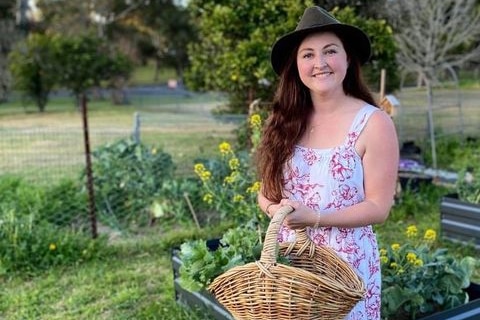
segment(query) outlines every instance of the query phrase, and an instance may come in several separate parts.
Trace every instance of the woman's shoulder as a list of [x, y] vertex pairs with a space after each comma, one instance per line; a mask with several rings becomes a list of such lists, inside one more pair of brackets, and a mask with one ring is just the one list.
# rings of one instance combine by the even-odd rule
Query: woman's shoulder
[[395, 125], [391, 117], [388, 113], [381, 109], [377, 107], [370, 104], [368, 104], [363, 108], [367, 109], [370, 114], [368, 121], [365, 128], [366, 134], [382, 135], [384, 134], [395, 133]]

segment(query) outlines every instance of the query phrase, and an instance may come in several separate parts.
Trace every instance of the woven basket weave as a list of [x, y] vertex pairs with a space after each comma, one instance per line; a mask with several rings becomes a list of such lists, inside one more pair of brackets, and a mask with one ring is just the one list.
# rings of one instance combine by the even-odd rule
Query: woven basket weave
[[[294, 210], [290, 207], [281, 207], [270, 222], [265, 238], [264, 245], [259, 261], [253, 262], [232, 268], [216, 278], [207, 288], [223, 306], [238, 320], [246, 320], [253, 319], [257, 320], [272, 319], [276, 320], [341, 319], [349, 313], [356, 303], [364, 298], [365, 289], [363, 282], [347, 263], [342, 259], [331, 249], [321, 246], [317, 246], [309, 239], [304, 230], [298, 232], [296, 242], [277, 244], [277, 236], [285, 216]], [[290, 266], [277, 263], [277, 249], [291, 260]]]

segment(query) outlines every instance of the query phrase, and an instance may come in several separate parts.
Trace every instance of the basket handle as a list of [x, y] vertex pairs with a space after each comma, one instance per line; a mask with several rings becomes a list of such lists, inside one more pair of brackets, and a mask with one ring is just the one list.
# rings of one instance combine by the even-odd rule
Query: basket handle
[[277, 257], [277, 241], [278, 233], [285, 217], [290, 213], [294, 211], [293, 207], [289, 206], [283, 206], [276, 211], [268, 226], [265, 237], [263, 248], [261, 253], [260, 262], [267, 265], [276, 263]]

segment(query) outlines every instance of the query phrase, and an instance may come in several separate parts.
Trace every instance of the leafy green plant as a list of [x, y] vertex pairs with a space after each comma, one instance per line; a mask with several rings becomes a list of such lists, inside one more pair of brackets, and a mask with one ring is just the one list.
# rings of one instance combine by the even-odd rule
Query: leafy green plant
[[45, 188], [42, 193], [42, 204], [38, 210], [39, 219], [44, 220], [58, 226], [72, 227], [78, 230], [84, 229], [85, 225], [89, 224], [87, 207], [88, 203], [87, 195], [80, 181], [74, 181], [69, 179], [60, 181], [56, 184]]
[[259, 258], [260, 251], [258, 249], [261, 244], [259, 236], [254, 228], [244, 226], [240, 226], [228, 230], [219, 241], [221, 245], [215, 251], [208, 247], [206, 240], [196, 240], [183, 243], [180, 248], [179, 256], [183, 262], [180, 268], [180, 277], [181, 285], [186, 289], [192, 291], [198, 291], [208, 286], [215, 277], [236, 266], [245, 264]]
[[429, 183], [420, 185], [416, 191], [408, 187], [401, 192], [397, 197], [394, 205], [391, 210], [389, 220], [396, 221], [401, 221], [413, 218], [417, 219], [419, 215], [423, 215], [427, 212], [434, 212], [438, 211], [438, 203], [443, 195], [448, 192], [448, 189], [444, 187]]
[[382, 314], [385, 319], [413, 319], [457, 306], [468, 301], [468, 295], [462, 290], [469, 286], [472, 273], [478, 261], [471, 257], [466, 257], [458, 259], [452, 255], [444, 248], [435, 248], [436, 232], [432, 229], [427, 229], [424, 233], [423, 237], [419, 236], [419, 231], [415, 225], [409, 225], [405, 233], [406, 237], [404, 243], [394, 243], [389, 246], [380, 249], [382, 268]]
[[266, 219], [265, 215], [259, 208], [257, 204], [257, 195], [260, 188], [260, 182], [256, 180], [256, 176], [254, 168], [250, 160], [250, 156], [254, 151], [259, 141], [259, 132], [261, 131], [262, 119], [258, 114], [252, 114], [248, 120], [251, 130], [250, 138], [252, 147], [247, 151], [243, 150], [236, 152], [228, 142], [222, 142], [219, 146], [219, 151], [220, 155], [216, 158], [202, 161], [195, 164], [194, 169], [202, 184], [203, 190], [203, 201], [219, 214], [221, 218], [234, 217], [237, 222], [241, 222], [254, 221], [261, 224], [265, 223]]
[[32, 272], [41, 270], [45, 270], [53, 266], [74, 264], [100, 257], [101, 252], [106, 248], [106, 239], [102, 237], [96, 240], [92, 239], [89, 235], [70, 229], [60, 228], [43, 220], [39, 220], [34, 213], [19, 213], [13, 209], [0, 206], [0, 274], [23, 271]]
[[81, 211], [85, 209], [87, 203], [84, 194], [78, 185], [71, 181], [62, 181], [52, 186], [42, 187], [29, 183], [19, 177], [5, 175], [0, 177], [0, 275], [19, 271], [26, 272], [33, 272], [47, 269], [53, 266], [68, 265], [76, 264], [99, 257], [101, 253], [105, 253], [106, 243], [104, 237], [94, 240], [81, 223], [77, 224], [82, 216]]
[[475, 204], [480, 204], [480, 168], [476, 168], [471, 170], [462, 170], [460, 174], [456, 184], [458, 195], [461, 200]]
[[12, 175], [2, 175], [0, 178], [0, 203], [2, 207], [17, 211], [20, 214], [24, 213], [27, 214], [33, 211], [38, 212], [38, 208], [42, 206], [43, 198], [41, 190], [33, 186], [20, 177]]
[[9, 54], [10, 69], [14, 77], [15, 87], [29, 97], [34, 100], [40, 112], [43, 112], [49, 99], [49, 94], [58, 80], [59, 68], [55, 58], [56, 53], [55, 50], [56, 37], [46, 34], [30, 33], [28, 37]]
[[[461, 171], [480, 161], [480, 139], [473, 137], [467, 137], [456, 135], [451, 135], [445, 134], [441, 128], [435, 128], [436, 132], [442, 138], [437, 140], [436, 141], [437, 164], [439, 168], [456, 172]], [[432, 165], [432, 152], [430, 147], [424, 147], [425, 150], [424, 159], [427, 165]], [[426, 141], [422, 143], [424, 146], [430, 146], [430, 141]]]
[[159, 210], [154, 204], [162, 205], [164, 197], [162, 191], [165, 182], [172, 179], [175, 167], [170, 155], [155, 147], [150, 148], [142, 144], [129, 139], [125, 139], [101, 147], [94, 151], [93, 155], [95, 159], [93, 167], [96, 205], [101, 220], [108, 225], [115, 227], [126, 227], [133, 224], [142, 226], [147, 224], [156, 213], [152, 213], [152, 208]]

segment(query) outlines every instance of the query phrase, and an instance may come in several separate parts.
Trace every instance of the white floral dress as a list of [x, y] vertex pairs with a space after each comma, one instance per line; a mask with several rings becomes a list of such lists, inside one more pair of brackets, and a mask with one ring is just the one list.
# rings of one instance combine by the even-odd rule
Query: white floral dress
[[[365, 105], [357, 114], [342, 145], [329, 149], [318, 149], [296, 146], [294, 154], [284, 173], [284, 196], [302, 202], [309, 207], [322, 214], [329, 214], [342, 208], [354, 205], [364, 200], [363, 171], [362, 161], [355, 149], [355, 144], [372, 113], [380, 109], [370, 105]], [[308, 233], [311, 239], [318, 245], [325, 245], [332, 248], [354, 268], [365, 283], [366, 291], [365, 299], [359, 302], [345, 319], [366, 319], [371, 320], [380, 319], [381, 287], [381, 274], [377, 240], [371, 226], [353, 228], [322, 227], [317, 229], [309, 229]], [[281, 242], [290, 242], [295, 240], [295, 231], [282, 226], [277, 239]]]

